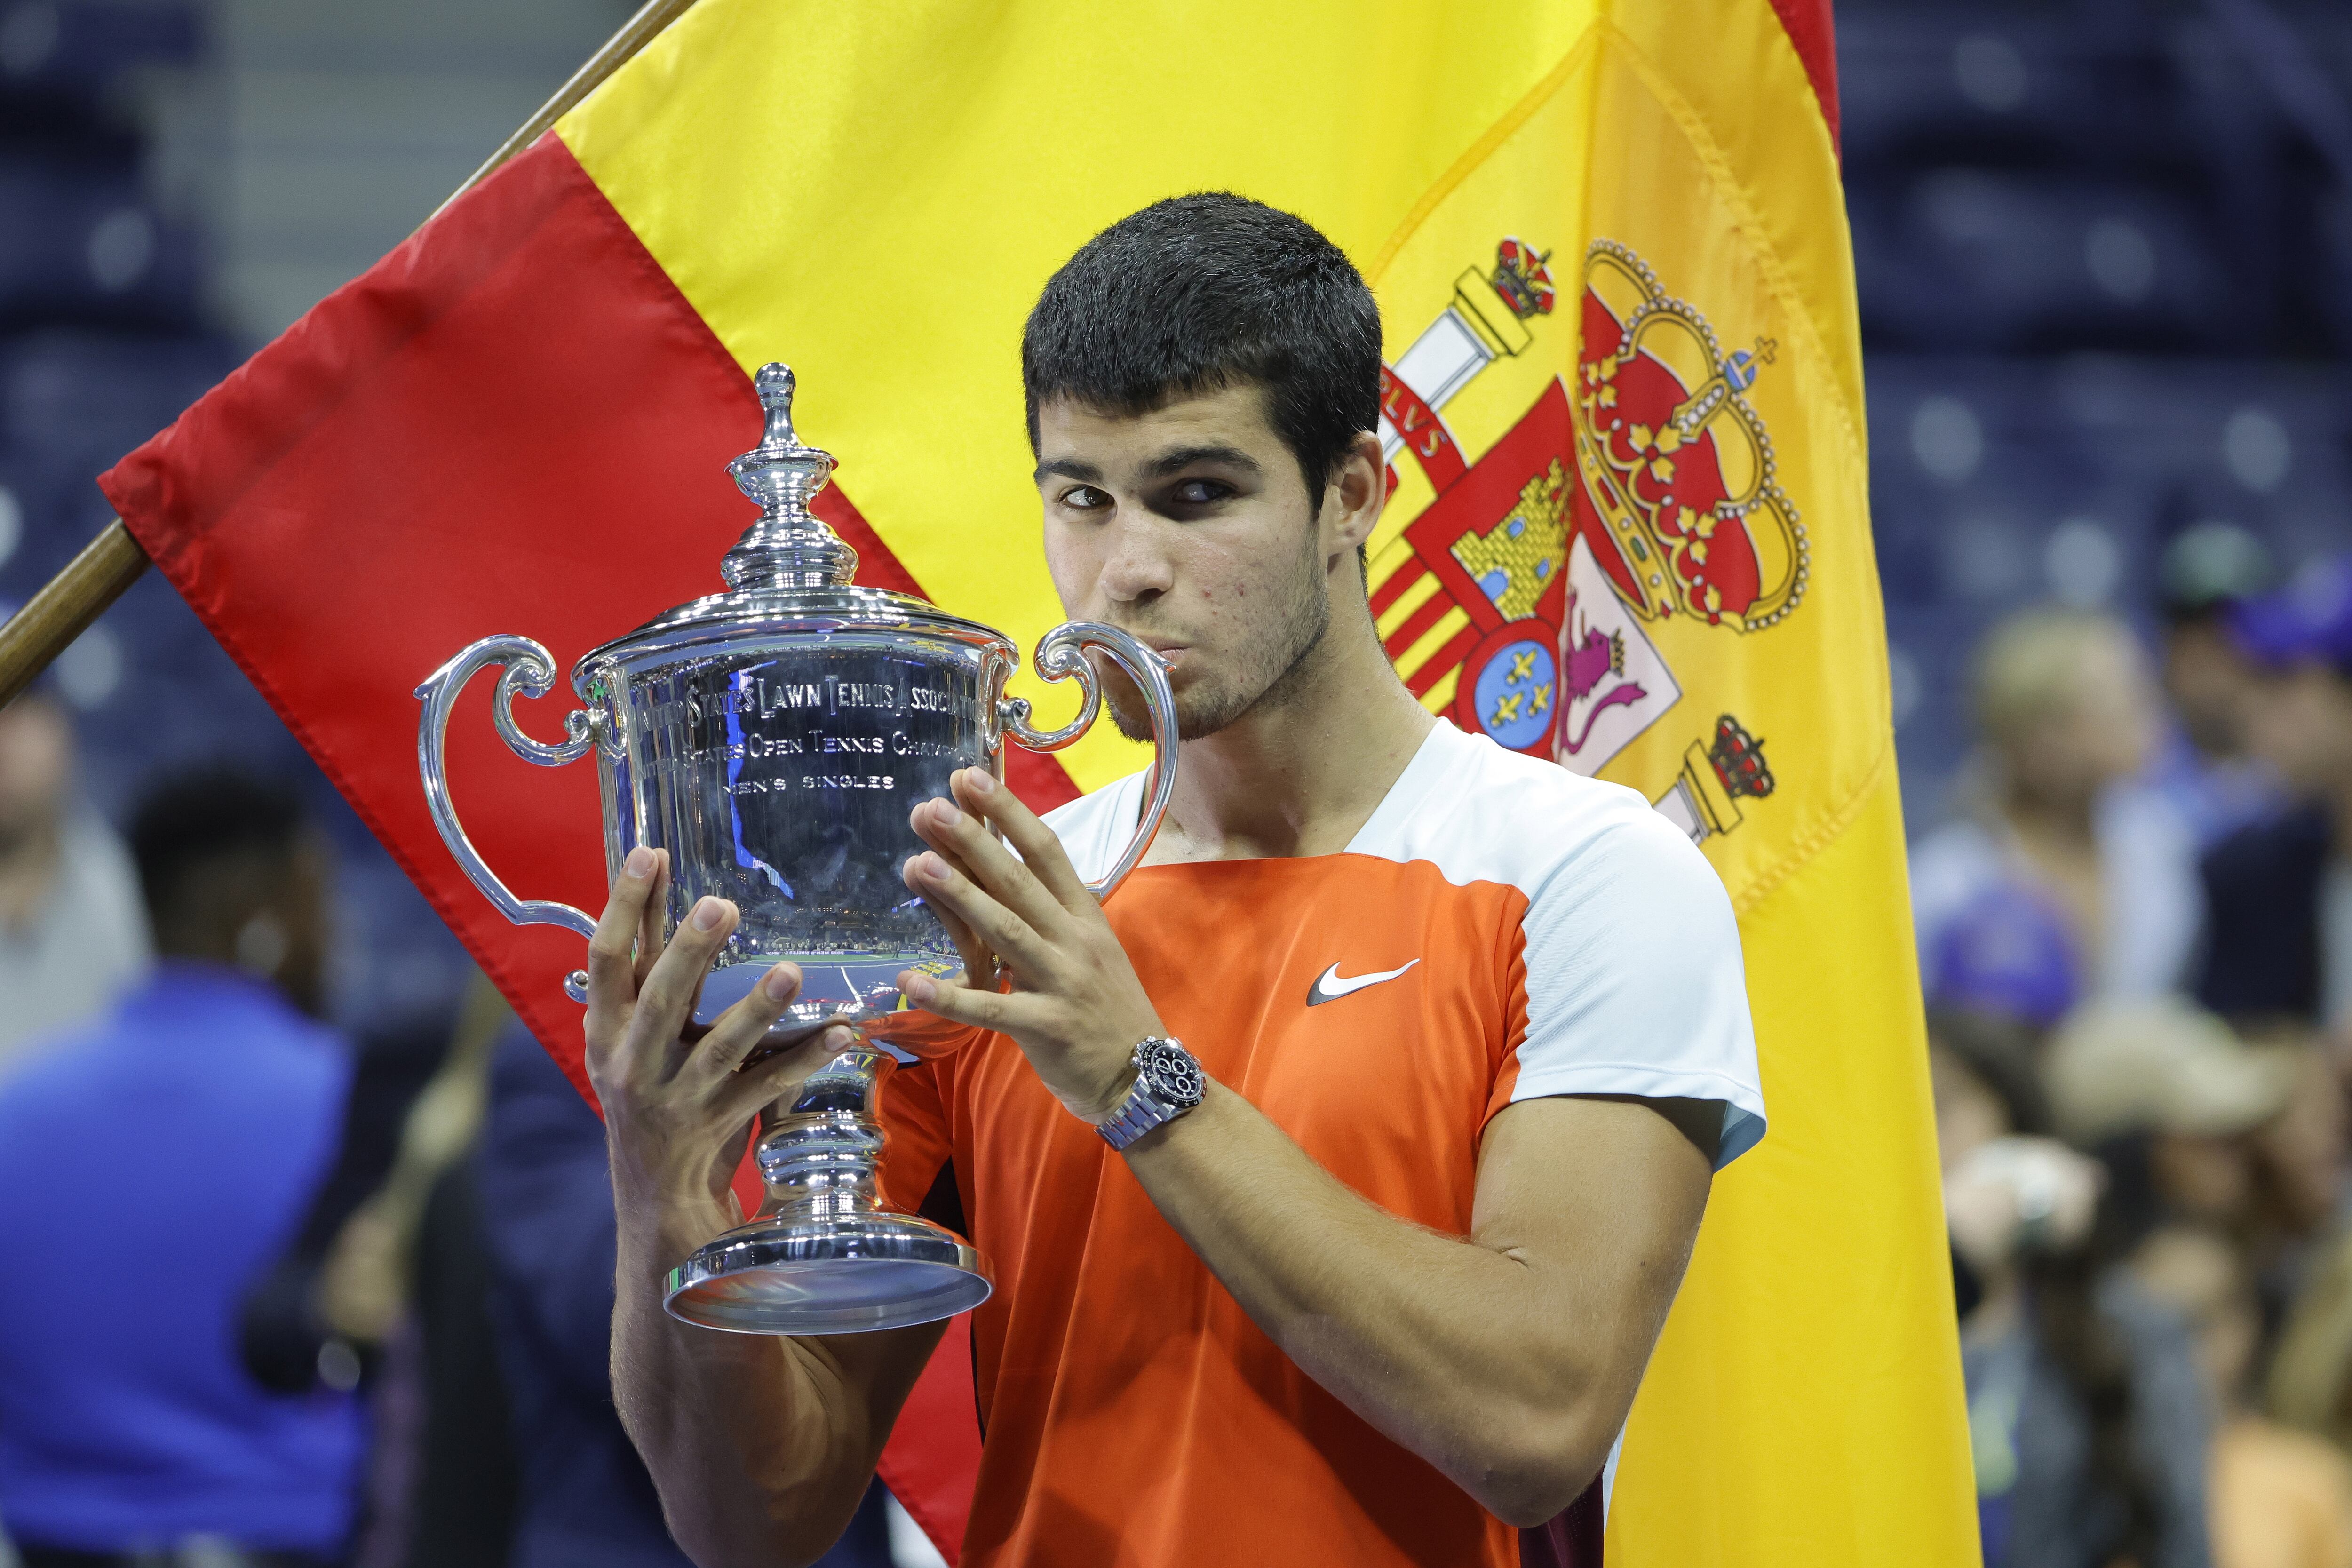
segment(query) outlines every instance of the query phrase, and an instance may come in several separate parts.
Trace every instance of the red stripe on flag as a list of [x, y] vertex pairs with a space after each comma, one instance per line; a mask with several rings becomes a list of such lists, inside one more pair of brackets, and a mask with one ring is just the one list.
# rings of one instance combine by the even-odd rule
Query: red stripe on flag
[[1831, 0], [1770, 0], [1813, 88], [1833, 145], [1839, 142], [1840, 124], [1833, 17]]
[[[356, 280], [331, 297], [100, 481], [128, 526], [584, 1092], [578, 1007], [562, 995], [561, 977], [583, 961], [579, 938], [551, 928], [513, 929], [466, 882], [432, 826], [415, 770], [416, 683], [472, 640], [500, 632], [537, 637], [565, 670], [587, 648], [718, 586], [718, 560], [753, 515], [723, 465], [757, 439], [761, 420], [746, 376], [559, 141], [548, 135]], [[604, 878], [593, 763], [541, 771], [509, 754], [491, 731], [485, 677], [452, 717], [449, 768], [458, 812], [488, 862], [520, 895], [600, 907]], [[843, 494], [830, 491], [820, 509], [862, 553], [861, 582], [911, 590], [917, 586]], [[1056, 763], [1014, 763], [1013, 779], [1043, 806], [1076, 794]], [[564, 687], [520, 714], [527, 730], [554, 736], [572, 700]], [[821, 395], [807, 422], [822, 437]]]
[[[502, 632], [538, 638], [564, 670], [590, 647], [719, 586], [718, 561], [754, 515], [723, 472], [727, 460], [757, 441], [762, 421], [746, 376], [562, 144], [551, 134], [507, 165], [353, 283], [338, 291], [100, 481], [131, 530], [585, 1094], [579, 1009], [562, 995], [562, 977], [584, 961], [582, 939], [562, 929], [510, 927], [464, 878], [433, 827], [416, 773], [417, 683], [471, 641]], [[458, 703], [449, 729], [449, 776], [460, 816], [487, 860], [520, 895], [600, 908], [604, 886], [599, 791], [592, 762], [545, 771], [514, 757], [494, 735], [486, 677]], [[924, 1373], [929, 1417], [901, 1422], [888, 1465], [911, 1506], [950, 1526], [967, 1504], [979, 1457], [968, 1355], [946, 1354]], [[917, 585], [836, 489], [818, 508], [862, 554], [861, 582], [909, 590]], [[1014, 751], [1011, 776], [1042, 807], [1076, 795], [1057, 763]], [[565, 684], [519, 716], [529, 731], [554, 737], [572, 700]], [[805, 428], [823, 438], [823, 394], [807, 406]]]

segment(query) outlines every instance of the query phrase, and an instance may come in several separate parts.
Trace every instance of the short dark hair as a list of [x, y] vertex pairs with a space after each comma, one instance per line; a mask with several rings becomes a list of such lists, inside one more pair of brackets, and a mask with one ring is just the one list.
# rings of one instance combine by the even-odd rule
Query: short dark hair
[[305, 821], [297, 793], [286, 784], [261, 780], [229, 765], [205, 765], [167, 775], [149, 787], [134, 815], [129, 833], [130, 844], [150, 918], [159, 921], [176, 905], [188, 873], [205, 863], [239, 853], [284, 858], [292, 855]]
[[1315, 227], [1293, 215], [1232, 193], [1204, 192], [1161, 200], [1119, 221], [1091, 238], [1048, 280], [1027, 321], [1022, 345], [1029, 438], [1036, 449], [1041, 404], [1060, 397], [1121, 416], [1149, 413], [1175, 399], [1250, 383], [1265, 387], [1270, 423], [1299, 465], [1316, 507], [1359, 435], [1378, 428], [1381, 342], [1379, 311], [1368, 285], [1343, 252]]

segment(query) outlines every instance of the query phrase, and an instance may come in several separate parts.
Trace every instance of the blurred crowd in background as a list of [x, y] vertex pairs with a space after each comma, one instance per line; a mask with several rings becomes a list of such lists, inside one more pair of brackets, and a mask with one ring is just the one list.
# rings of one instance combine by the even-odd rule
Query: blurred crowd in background
[[[1873, 497], [1985, 1559], [1995, 1568], [2352, 1568], [2352, 16], [2315, 0], [1857, 0], [1838, 6], [1843, 144], [1868, 363]], [[0, 1553], [31, 1564], [672, 1564], [681, 1563], [611, 1407], [605, 1364], [614, 1240], [598, 1123], [187, 609], [151, 574], [0, 717]], [[0, 0], [0, 609], [22, 601], [109, 521], [92, 479], [419, 220], [626, 15], [624, 1]], [[879, 1490], [830, 1563], [876, 1565], [937, 1560]]]

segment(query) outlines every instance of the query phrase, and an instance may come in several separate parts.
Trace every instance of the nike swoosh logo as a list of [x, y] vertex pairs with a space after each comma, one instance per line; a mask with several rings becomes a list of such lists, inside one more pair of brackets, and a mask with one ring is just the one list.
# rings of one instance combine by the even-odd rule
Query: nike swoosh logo
[[1396, 969], [1350, 977], [1340, 977], [1337, 963], [1318, 977], [1310, 987], [1306, 1005], [1311, 1006], [1336, 1000], [1356, 992], [1402, 976], [1421, 961], [1415, 959]]

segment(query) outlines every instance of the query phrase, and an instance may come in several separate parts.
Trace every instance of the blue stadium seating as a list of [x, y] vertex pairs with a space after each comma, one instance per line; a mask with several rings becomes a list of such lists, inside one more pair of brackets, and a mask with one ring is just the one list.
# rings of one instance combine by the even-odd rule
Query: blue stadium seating
[[84, 159], [0, 150], [0, 210], [9, 216], [0, 226], [0, 331], [68, 321], [170, 329], [194, 326], [199, 268], [195, 237], [185, 226], [163, 221], [144, 199], [134, 172]]

